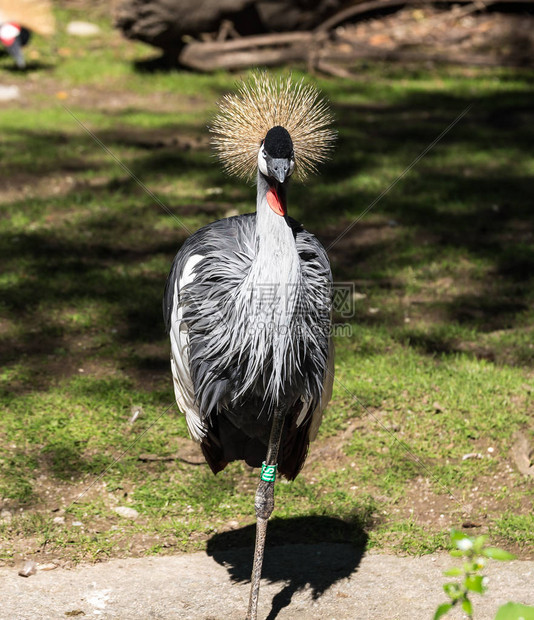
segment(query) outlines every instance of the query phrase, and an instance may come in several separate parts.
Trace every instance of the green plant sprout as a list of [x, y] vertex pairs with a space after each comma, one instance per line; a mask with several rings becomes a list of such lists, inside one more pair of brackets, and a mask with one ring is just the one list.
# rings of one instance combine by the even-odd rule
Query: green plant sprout
[[[451, 601], [439, 605], [434, 615], [434, 620], [438, 620], [444, 616], [454, 607], [460, 605], [470, 620], [473, 620], [473, 605], [470, 597], [471, 593], [485, 594], [486, 588], [486, 578], [480, 572], [485, 568], [487, 559], [506, 561], [515, 559], [514, 555], [502, 549], [486, 546], [487, 536], [483, 535], [475, 538], [466, 536], [463, 532], [453, 529], [451, 533], [451, 540], [455, 548], [450, 551], [451, 556], [465, 559], [462, 567], [455, 567], [444, 571], [444, 575], [450, 577], [458, 577], [461, 581], [448, 582], [442, 587]], [[534, 620], [534, 608], [521, 604], [509, 602], [498, 609], [495, 620]]]

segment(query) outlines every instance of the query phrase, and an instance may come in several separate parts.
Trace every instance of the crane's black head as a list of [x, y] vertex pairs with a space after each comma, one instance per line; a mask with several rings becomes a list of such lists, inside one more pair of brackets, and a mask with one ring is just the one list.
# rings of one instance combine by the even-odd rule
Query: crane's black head
[[268, 131], [264, 140], [264, 147], [268, 155], [272, 158], [282, 158], [289, 159], [293, 157], [293, 144], [289, 133], [283, 126], [275, 126]]
[[258, 163], [260, 171], [266, 176], [283, 184], [292, 174], [294, 167], [294, 157], [293, 144], [289, 132], [281, 126], [275, 126], [268, 131], [262, 144], [258, 158]]

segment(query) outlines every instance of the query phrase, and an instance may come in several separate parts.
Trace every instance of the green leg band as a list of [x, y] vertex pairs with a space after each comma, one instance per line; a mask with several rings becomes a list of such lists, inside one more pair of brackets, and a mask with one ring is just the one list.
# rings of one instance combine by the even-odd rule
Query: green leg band
[[274, 482], [276, 477], [277, 465], [267, 465], [263, 461], [261, 471], [261, 480], [268, 482]]

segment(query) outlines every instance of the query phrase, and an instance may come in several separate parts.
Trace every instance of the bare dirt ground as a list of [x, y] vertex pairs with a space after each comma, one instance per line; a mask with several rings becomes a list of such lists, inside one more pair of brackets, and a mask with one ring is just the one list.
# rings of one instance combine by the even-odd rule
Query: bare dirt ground
[[[204, 553], [167, 557], [120, 560], [68, 570], [40, 571], [27, 578], [19, 577], [15, 569], [0, 569], [0, 578], [4, 584], [0, 620], [54, 620], [71, 617], [93, 617], [121, 620], [169, 619], [192, 620], [243, 619], [248, 599], [251, 548], [215, 552], [211, 557]], [[260, 594], [259, 617], [271, 620], [312, 618], [316, 620], [417, 620], [431, 617], [439, 604], [444, 602], [442, 571], [451, 566], [451, 558], [443, 554], [416, 558], [401, 557], [370, 553], [361, 558], [351, 546], [342, 544], [290, 545], [268, 549]], [[511, 600], [528, 604], [534, 604], [534, 561], [516, 561], [503, 565], [492, 564], [487, 571], [489, 590], [485, 596], [473, 595], [475, 618], [492, 619], [498, 606]], [[453, 612], [446, 616], [452, 620], [465, 617], [461, 612]], [[410, 587], [405, 587], [408, 575]]]

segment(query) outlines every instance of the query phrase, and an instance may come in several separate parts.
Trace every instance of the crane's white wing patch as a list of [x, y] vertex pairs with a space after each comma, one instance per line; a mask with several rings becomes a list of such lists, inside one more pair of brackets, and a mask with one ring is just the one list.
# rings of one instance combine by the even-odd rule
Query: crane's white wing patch
[[188, 259], [177, 282], [175, 281], [173, 298], [172, 317], [170, 329], [171, 351], [171, 366], [175, 396], [179, 409], [185, 414], [189, 433], [195, 441], [201, 441], [207, 433], [207, 429], [201, 419], [198, 407], [196, 403], [193, 383], [191, 378], [189, 361], [190, 355], [188, 329], [183, 319], [183, 305], [180, 301], [179, 291], [188, 284], [193, 283], [195, 276], [195, 267], [204, 257], [196, 253]]

